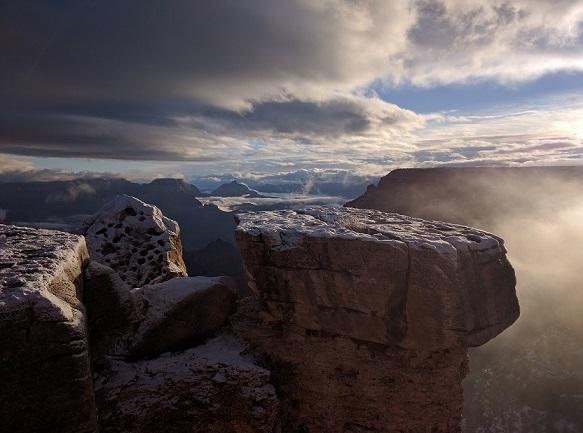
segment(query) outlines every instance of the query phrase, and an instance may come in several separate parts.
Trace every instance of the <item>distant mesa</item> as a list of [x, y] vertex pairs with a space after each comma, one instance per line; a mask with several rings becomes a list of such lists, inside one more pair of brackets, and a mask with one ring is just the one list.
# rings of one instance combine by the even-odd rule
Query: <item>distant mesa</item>
[[195, 197], [206, 197], [207, 195], [199, 190], [195, 185], [186, 182], [182, 179], [172, 178], [157, 178], [148, 183], [146, 188], [150, 189], [153, 192], [162, 192], [166, 191], [174, 193], [179, 192], [189, 194]]
[[237, 181], [236, 179], [231, 182], [226, 184], [223, 184], [214, 190], [209, 196], [226, 197], [236, 197], [259, 198], [266, 198], [257, 191], [250, 188], [245, 184]]
[[393, 170], [381, 179], [377, 185], [370, 185], [364, 194], [346, 204], [347, 207], [373, 209], [389, 212], [395, 212], [420, 218], [440, 220], [462, 224], [469, 224], [488, 230], [494, 229], [493, 222], [498, 220], [502, 215], [509, 219], [512, 215], [536, 211], [535, 203], [548, 203], [547, 209], [561, 209], [568, 203], [579, 200], [583, 191], [583, 167], [571, 166], [555, 167], [454, 167], [402, 169]]

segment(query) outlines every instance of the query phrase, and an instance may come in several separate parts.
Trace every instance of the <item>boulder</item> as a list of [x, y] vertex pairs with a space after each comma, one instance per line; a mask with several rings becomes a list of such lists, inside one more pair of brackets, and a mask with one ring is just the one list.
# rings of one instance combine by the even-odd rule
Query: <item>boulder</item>
[[224, 323], [230, 313], [234, 310], [237, 298], [236, 283], [233, 279], [226, 277], [177, 277], [165, 282], [134, 289], [131, 292], [139, 324], [131, 336], [132, 340], [130, 352], [133, 356], [154, 356], [166, 351], [180, 349], [191, 346], [209, 336]]
[[13, 433], [20, 432], [91, 433], [96, 431], [95, 407], [88, 349], [85, 312], [81, 300], [83, 285], [83, 268], [89, 257], [83, 237], [62, 232], [0, 225], [0, 384], [0, 430]]
[[177, 276], [187, 276], [186, 270], [182, 257], [182, 248], [180, 240], [180, 231], [177, 223], [165, 217], [157, 207], [145, 203], [131, 196], [122, 195], [103, 206], [98, 212], [86, 221], [84, 232], [91, 259], [110, 267], [118, 273], [123, 281], [133, 287], [139, 287], [164, 281]]
[[87, 268], [86, 279], [85, 301], [87, 305], [91, 340], [91, 351], [94, 368], [99, 370], [107, 365], [106, 356], [138, 358], [146, 356], [153, 357], [170, 350], [184, 349], [204, 340], [223, 324], [229, 315], [235, 308], [237, 297], [235, 281], [228, 277], [177, 277], [164, 282], [133, 289], [122, 281], [118, 274], [110, 268], [92, 261]]
[[269, 371], [256, 365], [251, 357], [243, 354], [248, 349], [241, 340], [229, 335], [222, 335], [201, 346], [178, 353], [166, 354], [155, 359], [129, 363], [122, 361], [112, 361], [110, 375], [96, 379], [96, 397], [99, 408], [101, 433], [161, 433], [273, 433], [278, 421], [278, 403], [273, 386], [269, 383], [270, 377]]
[[467, 227], [368, 210], [322, 207], [304, 209], [240, 214], [236, 238], [244, 260], [249, 285], [258, 300], [253, 315], [257, 323], [239, 325], [239, 332], [274, 364], [274, 381], [281, 390], [283, 426], [285, 431], [352, 432], [371, 431], [394, 432], [460, 432], [463, 398], [461, 381], [467, 372], [467, 347], [482, 345], [512, 324], [519, 315], [514, 272], [507, 259], [503, 240], [494, 235]]

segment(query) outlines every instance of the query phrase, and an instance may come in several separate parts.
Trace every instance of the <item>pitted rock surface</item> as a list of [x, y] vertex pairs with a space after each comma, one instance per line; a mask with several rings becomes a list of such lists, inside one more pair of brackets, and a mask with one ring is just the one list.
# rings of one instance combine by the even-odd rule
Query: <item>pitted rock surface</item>
[[187, 276], [186, 270], [182, 257], [182, 249], [178, 224], [174, 221], [165, 217], [157, 207], [145, 203], [131, 196], [123, 195], [108, 203], [86, 222], [85, 236], [91, 259], [110, 267], [118, 273], [123, 281], [132, 287], [138, 287], [167, 280], [176, 276]]
[[81, 303], [83, 266], [89, 258], [83, 237], [66, 233], [4, 225], [0, 225], [0, 383], [0, 423], [2, 431], [19, 432], [70, 432], [89, 433], [95, 431], [95, 411], [84, 309]]

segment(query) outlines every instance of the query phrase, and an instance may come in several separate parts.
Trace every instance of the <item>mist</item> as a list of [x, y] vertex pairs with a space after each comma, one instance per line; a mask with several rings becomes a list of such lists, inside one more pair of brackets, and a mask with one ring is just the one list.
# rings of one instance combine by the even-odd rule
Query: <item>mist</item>
[[583, 422], [583, 331], [583, 281], [580, 276], [583, 265], [583, 202], [580, 189], [568, 182], [545, 179], [531, 190], [524, 190], [524, 184], [510, 189], [507, 194], [517, 197], [539, 197], [535, 202], [530, 202], [521, 209], [514, 207], [515, 211], [486, 222], [482, 218], [468, 223], [484, 227], [505, 239], [510, 260], [515, 269], [518, 283], [517, 290], [521, 308], [521, 317], [515, 325], [483, 347], [471, 351], [470, 358], [471, 371], [465, 383], [466, 393], [466, 432], [486, 433], [522, 431], [543, 432], [579, 432]]
[[515, 432], [552, 433], [580, 432], [583, 425], [583, 285], [581, 274], [583, 267], [583, 169], [579, 167], [489, 168], [454, 168], [394, 170], [381, 180], [378, 186], [369, 188], [367, 193], [346, 205], [401, 213], [423, 218], [453, 222], [480, 228], [504, 238], [510, 261], [515, 269], [517, 278], [517, 292], [521, 308], [521, 316], [515, 324], [484, 346], [470, 350], [470, 372], [465, 381], [465, 433], [511, 433]]

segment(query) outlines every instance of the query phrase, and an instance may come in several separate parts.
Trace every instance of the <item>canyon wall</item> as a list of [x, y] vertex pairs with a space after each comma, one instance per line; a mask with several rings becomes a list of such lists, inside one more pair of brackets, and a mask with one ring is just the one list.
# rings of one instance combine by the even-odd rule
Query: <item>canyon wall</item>
[[583, 386], [583, 350], [579, 342], [583, 340], [583, 300], [580, 273], [583, 236], [583, 167], [495, 167], [404, 169], [393, 170], [381, 179], [378, 186], [371, 186], [366, 194], [350, 202], [349, 206], [401, 213], [421, 218], [455, 222], [491, 231], [503, 237], [518, 279], [517, 289], [521, 303], [521, 317], [516, 325], [489, 344], [470, 351], [470, 373], [464, 383], [464, 417], [466, 433], [583, 431], [583, 401], [580, 397]]

